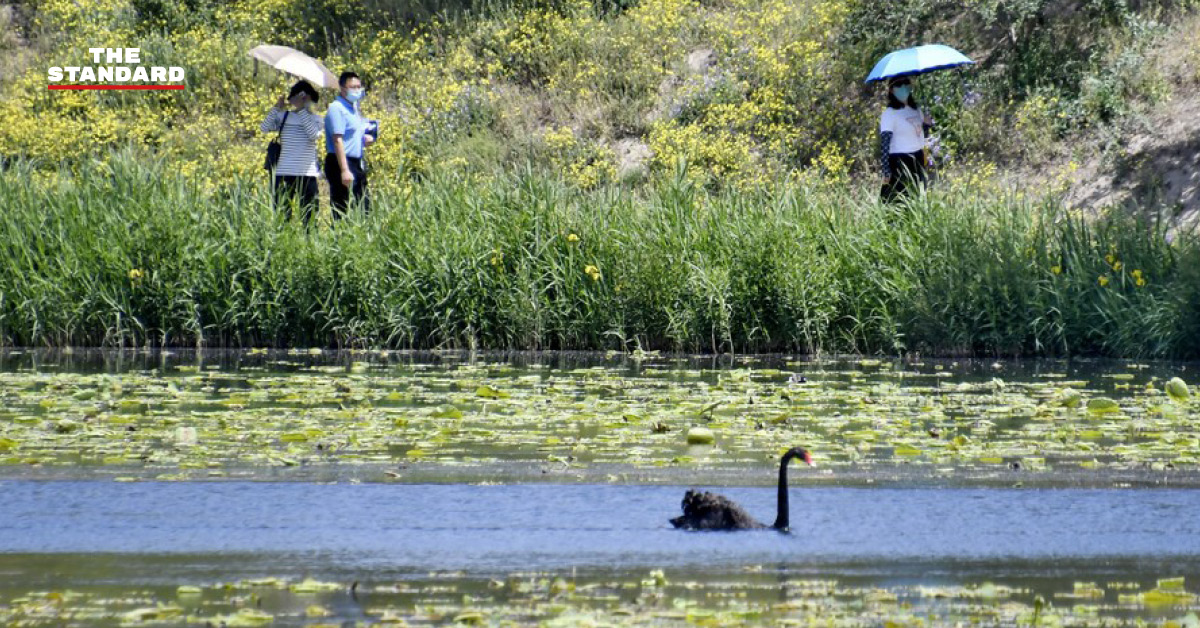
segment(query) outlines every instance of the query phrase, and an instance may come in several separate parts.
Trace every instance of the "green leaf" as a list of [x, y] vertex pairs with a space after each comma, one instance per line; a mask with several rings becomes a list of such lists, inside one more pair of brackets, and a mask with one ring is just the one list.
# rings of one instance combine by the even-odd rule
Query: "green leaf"
[[[432, 417], [436, 418], [463, 419], [463, 412], [454, 406], [447, 404], [439, 407], [436, 411], [431, 414]], [[477, 393], [481, 396], [488, 396], [480, 394], [477, 389]]]
[[1087, 406], [1088, 411], [1094, 414], [1105, 414], [1118, 412], [1120, 408], [1116, 401], [1105, 397], [1097, 397], [1088, 401]]
[[1190, 396], [1190, 391], [1188, 386], [1180, 377], [1174, 377], [1165, 384], [1165, 390], [1172, 399], [1179, 402], [1186, 401]]
[[506, 398], [511, 397], [509, 393], [497, 389], [489, 385], [481, 385], [476, 390], [476, 395], [480, 397], [489, 398]]
[[686, 440], [689, 445], [698, 445], [711, 444], [715, 443], [715, 436], [712, 430], [704, 427], [692, 427], [687, 433]]

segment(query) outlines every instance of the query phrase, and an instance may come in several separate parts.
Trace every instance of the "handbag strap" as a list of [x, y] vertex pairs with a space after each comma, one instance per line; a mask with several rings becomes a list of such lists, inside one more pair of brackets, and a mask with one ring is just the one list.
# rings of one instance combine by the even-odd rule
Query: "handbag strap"
[[290, 112], [285, 109], [284, 114], [279, 127], [277, 138], [278, 142], [282, 145], [282, 131], [284, 130], [284, 126], [286, 122], [287, 117]]

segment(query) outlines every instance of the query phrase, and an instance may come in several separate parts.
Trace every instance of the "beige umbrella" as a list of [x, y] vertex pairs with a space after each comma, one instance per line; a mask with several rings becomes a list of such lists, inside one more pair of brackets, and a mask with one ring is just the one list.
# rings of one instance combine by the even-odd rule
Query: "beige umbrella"
[[271, 66], [276, 69], [306, 80], [317, 87], [328, 88], [337, 88], [337, 77], [320, 62], [304, 53], [289, 47], [273, 45], [259, 45], [248, 52], [250, 56]]

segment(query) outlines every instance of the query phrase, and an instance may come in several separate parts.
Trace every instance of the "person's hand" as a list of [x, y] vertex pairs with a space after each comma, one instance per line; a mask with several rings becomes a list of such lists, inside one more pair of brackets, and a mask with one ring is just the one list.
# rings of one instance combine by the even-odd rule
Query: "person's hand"
[[374, 135], [369, 134], [364, 134], [364, 146], [371, 146], [375, 141]]
[[286, 109], [287, 103], [286, 98], [281, 95], [278, 99], [274, 108], [282, 110]]
[[889, 176], [884, 176], [883, 181], [884, 185], [890, 185], [893, 179]]
[[341, 173], [341, 182], [343, 186], [348, 188], [352, 186], [354, 180], [354, 176], [352, 172], [348, 170], [343, 170]]

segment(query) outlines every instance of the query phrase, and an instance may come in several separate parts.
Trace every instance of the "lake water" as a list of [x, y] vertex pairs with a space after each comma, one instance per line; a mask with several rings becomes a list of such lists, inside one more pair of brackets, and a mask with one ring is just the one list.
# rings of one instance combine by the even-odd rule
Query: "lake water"
[[[0, 358], [0, 623], [57, 626], [200, 623], [303, 625], [323, 622], [494, 623], [763, 623], [833, 618], [860, 625], [896, 623], [1012, 625], [1053, 613], [1057, 623], [1158, 621], [1200, 611], [1200, 491], [1197, 486], [1198, 406], [1165, 398], [1161, 383], [1191, 367], [1168, 363], [806, 360], [778, 356], [725, 361], [651, 356], [644, 360], [568, 355], [487, 357], [322, 353], [7, 353]], [[782, 446], [812, 447], [819, 467], [792, 466], [791, 532], [682, 532], [670, 526], [688, 482], [725, 493], [766, 523], [775, 517], [775, 462]], [[687, 444], [685, 434], [696, 425], [716, 433], [713, 445]], [[1116, 410], [1089, 413], [1085, 404], [1093, 398], [1115, 399]], [[326, 583], [315, 593], [296, 584], [307, 577]], [[1077, 407], [1063, 404], [1069, 390], [1081, 393]]]
[[[11, 554], [97, 553], [206, 555], [256, 554], [262, 566], [310, 561], [309, 570], [368, 570], [374, 573], [421, 573], [445, 568], [497, 575], [523, 569], [681, 567], [729, 567], [760, 563], [815, 568], [823, 565], [929, 563], [1134, 559], [1200, 561], [1200, 490], [1073, 490], [792, 488], [792, 532], [685, 532], [673, 529], [666, 520], [678, 514], [683, 487], [586, 485], [379, 485], [242, 482], [214, 483], [144, 483], [0, 481], [0, 552]], [[764, 521], [775, 519], [774, 490], [759, 488], [730, 488], [722, 490]]]

